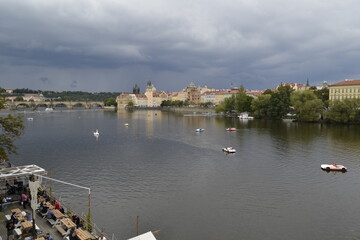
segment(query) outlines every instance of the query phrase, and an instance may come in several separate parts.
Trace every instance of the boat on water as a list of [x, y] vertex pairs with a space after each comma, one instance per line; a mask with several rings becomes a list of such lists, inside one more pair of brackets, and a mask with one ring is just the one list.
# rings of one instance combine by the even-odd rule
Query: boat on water
[[346, 172], [347, 170], [347, 168], [345, 166], [336, 164], [334, 163], [330, 164], [323, 164], [321, 165], [321, 169], [325, 171], [339, 171]]
[[223, 152], [230, 153], [234, 153], [237, 151], [232, 147], [226, 147], [222, 149]]
[[45, 111], [48, 112], [55, 110], [51, 107], [49, 108], [45, 108]]
[[95, 132], [93, 132], [93, 133], [95, 137], [98, 137], [99, 136], [99, 132], [97, 128]]
[[241, 113], [238, 117], [240, 118], [238, 119], [245, 120], [251, 120], [255, 118], [253, 117], [248, 115], [248, 113], [244, 112], [245, 113]]
[[29, 121], [33, 121], [33, 118], [32, 117], [28, 117], [27, 120]]
[[232, 132], [233, 131], [237, 131], [237, 129], [235, 128], [226, 128], [226, 131]]
[[125, 127], [129, 126], [129, 123], [125, 123], [124, 126], [127, 126]]
[[204, 132], [205, 130], [206, 129], [199, 128], [195, 130], [197, 131], [195, 132]]

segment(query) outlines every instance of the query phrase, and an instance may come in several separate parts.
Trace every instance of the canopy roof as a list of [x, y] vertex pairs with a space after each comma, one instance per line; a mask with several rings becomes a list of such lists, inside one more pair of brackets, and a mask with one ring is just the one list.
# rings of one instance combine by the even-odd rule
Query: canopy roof
[[44, 169], [36, 165], [24, 165], [26, 166], [22, 166], [7, 168], [3, 168], [5, 169], [0, 170], [0, 181], [12, 178], [22, 177], [34, 175], [46, 175], [47, 173]]
[[156, 239], [152, 232], [150, 231], [146, 233], [135, 237], [130, 239], [127, 240], [156, 240]]

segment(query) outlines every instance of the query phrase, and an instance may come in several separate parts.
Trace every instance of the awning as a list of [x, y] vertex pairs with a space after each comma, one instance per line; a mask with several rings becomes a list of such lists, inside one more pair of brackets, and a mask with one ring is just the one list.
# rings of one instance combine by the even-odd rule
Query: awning
[[150, 231], [146, 233], [135, 237], [130, 239], [127, 240], [156, 240], [156, 239], [152, 232]]
[[24, 165], [26, 166], [22, 166], [7, 168], [3, 168], [5, 169], [0, 170], [0, 181], [3, 181], [9, 179], [21, 177], [28, 177], [32, 175], [46, 175], [47, 173], [44, 169], [36, 165]]

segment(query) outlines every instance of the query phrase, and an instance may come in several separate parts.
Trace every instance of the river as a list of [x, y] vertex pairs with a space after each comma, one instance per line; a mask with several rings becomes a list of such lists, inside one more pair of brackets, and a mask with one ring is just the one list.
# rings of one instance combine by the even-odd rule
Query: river
[[[139, 231], [159, 230], [158, 240], [206, 239], [211, 240], [225, 239], [230, 240], [245, 239], [250, 240], [267, 239], [286, 240], [323, 239], [336, 240], [360, 237], [360, 213], [359, 209], [360, 199], [360, 126], [348, 126], [293, 123], [289, 121], [271, 121], [228, 119], [219, 117], [187, 116], [177, 113], [144, 110], [131, 112], [82, 111], [26, 113], [25, 120], [26, 129], [24, 134], [16, 143], [19, 155], [11, 155], [12, 162], [17, 165], [35, 164], [52, 171], [53, 178], [92, 188], [91, 207], [93, 221], [107, 233], [114, 233], [118, 240], [134, 237], [136, 230], [136, 215], [140, 218]], [[53, 183], [54, 194], [79, 213], [87, 213], [87, 191], [69, 186]], [[346, 173], [327, 173], [320, 169], [321, 163], [341, 163], [350, 170]], [[232, 146], [238, 151], [234, 154], [225, 154], [220, 149], [226, 146]], [[225, 132], [226, 127], [237, 127], [237, 132]], [[92, 133], [99, 128], [100, 135], [97, 140]], [[204, 128], [206, 132], [196, 133], [195, 128]], [[27, 117], [32, 117], [34, 121], [26, 121]]]

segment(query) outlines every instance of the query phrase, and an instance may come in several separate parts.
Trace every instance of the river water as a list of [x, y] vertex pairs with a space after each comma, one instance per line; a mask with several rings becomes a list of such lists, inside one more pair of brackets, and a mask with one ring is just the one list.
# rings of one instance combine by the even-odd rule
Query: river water
[[[360, 160], [360, 126], [347, 126], [293, 123], [289, 121], [271, 121], [228, 119], [217, 117], [189, 116], [166, 112], [145, 110], [132, 112], [79, 111], [42, 113], [27, 113], [25, 117], [26, 130], [24, 135], [16, 142], [19, 154], [10, 156], [15, 165], [36, 164], [52, 172], [53, 178], [92, 188], [91, 207], [93, 221], [107, 233], [114, 233], [118, 240], [133, 237], [136, 231], [136, 215], [140, 218], [139, 232], [160, 230], [159, 240], [205, 239], [210, 240], [227, 239], [231, 240], [244, 239], [250, 240], [265, 239], [287, 240], [320, 239], [352, 239], [360, 236]], [[54, 183], [54, 194], [79, 213], [87, 213], [87, 190]], [[320, 164], [334, 162], [345, 165], [350, 170], [346, 173], [327, 173], [320, 169]], [[237, 150], [237, 154], [227, 155], [220, 150], [223, 146], [232, 146]], [[226, 127], [237, 127], [238, 132], [225, 132]], [[92, 133], [99, 128], [100, 135], [97, 140]], [[195, 128], [204, 128], [206, 132], [196, 133]], [[34, 121], [26, 121], [26, 117], [33, 117]]]

